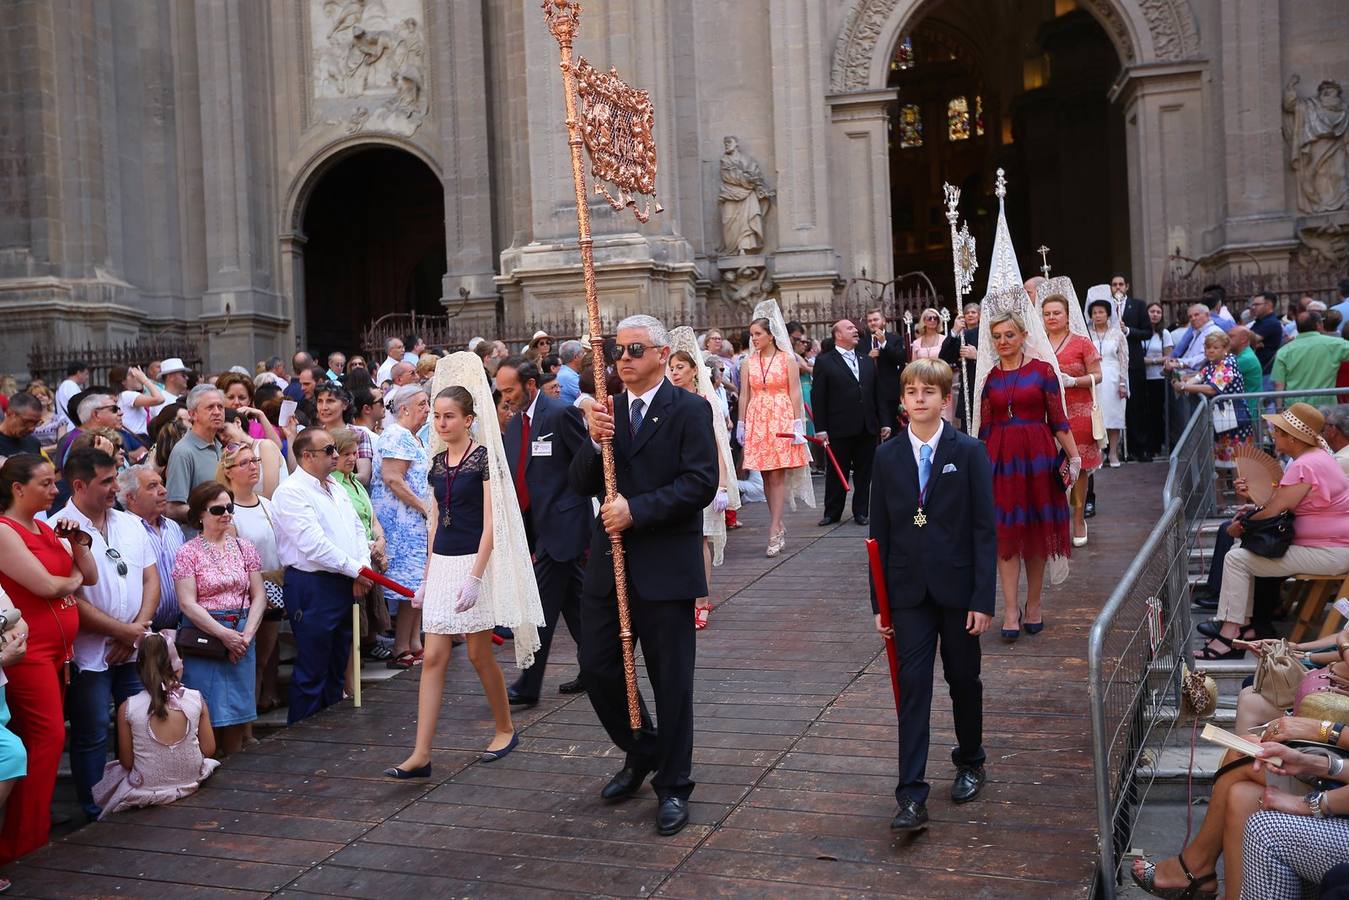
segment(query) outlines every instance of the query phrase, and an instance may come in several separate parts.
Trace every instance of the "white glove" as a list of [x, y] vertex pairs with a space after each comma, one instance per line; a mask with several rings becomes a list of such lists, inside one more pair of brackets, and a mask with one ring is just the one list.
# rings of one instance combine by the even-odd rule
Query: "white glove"
[[462, 584], [456, 599], [455, 608], [455, 613], [464, 613], [471, 609], [477, 604], [481, 589], [481, 579], [468, 574]]
[[413, 609], [422, 609], [424, 602], [424, 598], [425, 586], [424, 583], [418, 586], [410, 603]]
[[806, 443], [804, 432], [804, 422], [801, 418], [792, 421], [793, 444], [798, 445]]
[[1082, 459], [1079, 457], [1073, 457], [1068, 460], [1069, 466], [1069, 473], [1070, 485], [1076, 483], [1080, 477], [1082, 469]]
[[719, 488], [713, 503], [714, 511], [719, 514], [725, 512], [729, 506], [729, 498], [727, 488]]
[[743, 446], [745, 439], [745, 422], [742, 420], [736, 423], [735, 432], [736, 441]]
[[824, 444], [822, 445], [828, 446], [829, 442], [828, 433], [826, 432], [817, 431], [815, 436]]
[[1077, 377], [1060, 372], [1059, 379], [1063, 388], [1067, 389], [1076, 387]]

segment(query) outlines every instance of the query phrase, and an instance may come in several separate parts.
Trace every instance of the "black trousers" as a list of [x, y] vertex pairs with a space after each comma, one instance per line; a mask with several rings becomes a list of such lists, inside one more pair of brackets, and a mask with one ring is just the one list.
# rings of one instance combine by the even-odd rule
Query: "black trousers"
[[1148, 449], [1150, 426], [1145, 400], [1146, 386], [1146, 378], [1145, 369], [1131, 369], [1127, 372], [1130, 395], [1126, 408], [1126, 432], [1128, 456], [1135, 459], [1154, 452]]
[[[877, 434], [863, 434], [835, 439], [831, 434], [829, 438], [832, 451], [841, 469], [852, 478], [854, 491], [853, 496], [853, 515], [869, 515], [870, 484], [872, 467], [877, 445]], [[840, 482], [832, 464], [826, 460], [825, 497], [824, 514], [830, 517], [841, 519], [847, 494], [847, 487]]]
[[982, 741], [982, 686], [980, 678], [981, 658], [979, 638], [968, 633], [966, 626], [968, 610], [938, 606], [930, 597], [917, 607], [891, 609], [900, 671], [899, 750], [899, 781], [895, 791], [898, 802], [910, 799], [926, 804], [930, 788], [924, 779], [930, 740], [930, 721], [935, 657], [939, 643], [944, 675], [952, 702], [957, 745], [952, 752], [952, 762], [958, 766], [982, 766], [986, 760]]
[[519, 675], [512, 687], [522, 697], [539, 697], [559, 614], [565, 621], [568, 630], [579, 647], [581, 642], [580, 601], [584, 570], [579, 560], [557, 561], [543, 554], [533, 563], [546, 623], [539, 631], [540, 647], [536, 652], [533, 664]]
[[629, 605], [634, 638], [639, 642], [654, 694], [659, 731], [654, 727], [644, 699], [639, 697], [641, 708], [641, 729], [635, 737], [629, 725], [616, 599], [613, 592], [605, 596], [581, 595], [581, 638], [579, 649], [582, 679], [595, 712], [613, 742], [627, 754], [626, 766], [655, 773], [652, 784], [659, 799], [671, 796], [688, 799], [696, 785], [691, 779], [693, 740], [693, 683], [696, 647], [693, 617], [694, 598], [647, 603], [629, 588]]

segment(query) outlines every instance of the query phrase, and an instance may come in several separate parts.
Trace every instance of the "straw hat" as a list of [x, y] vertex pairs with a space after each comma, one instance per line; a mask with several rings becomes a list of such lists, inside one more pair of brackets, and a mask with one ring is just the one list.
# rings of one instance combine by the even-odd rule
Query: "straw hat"
[[1314, 407], [1307, 403], [1299, 402], [1293, 404], [1279, 414], [1266, 414], [1262, 416], [1269, 425], [1282, 431], [1293, 438], [1310, 446], [1320, 446], [1320, 436], [1325, 424], [1324, 416]]

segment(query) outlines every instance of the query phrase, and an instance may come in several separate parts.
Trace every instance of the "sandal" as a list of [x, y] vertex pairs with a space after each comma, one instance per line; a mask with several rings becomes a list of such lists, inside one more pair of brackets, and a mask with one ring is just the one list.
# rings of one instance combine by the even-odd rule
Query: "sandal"
[[390, 659], [386, 663], [386, 667], [390, 669], [401, 670], [407, 670], [417, 665], [419, 661], [416, 658], [410, 651], [406, 651]]
[[1211, 640], [1229, 648], [1225, 653], [1214, 648], [1211, 642], [1194, 653], [1195, 659], [1207, 661], [1234, 660], [1244, 658], [1246, 651], [1241, 648], [1232, 647], [1233, 640], [1216, 634]]
[[[1183, 859], [1183, 854], [1179, 854], [1177, 858], [1181, 868], [1188, 880], [1186, 887], [1159, 887], [1155, 886], [1156, 870], [1155, 864], [1143, 858], [1143, 875], [1140, 879], [1133, 866], [1129, 867], [1130, 875], [1135, 884], [1149, 894], [1167, 900], [1192, 900], [1200, 896], [1215, 897], [1217, 892], [1217, 876], [1215, 872], [1202, 876], [1195, 876]], [[1213, 890], [1201, 890], [1202, 886], [1213, 882]]]
[[704, 630], [708, 624], [708, 619], [711, 607], [699, 607], [695, 609], [695, 630]]

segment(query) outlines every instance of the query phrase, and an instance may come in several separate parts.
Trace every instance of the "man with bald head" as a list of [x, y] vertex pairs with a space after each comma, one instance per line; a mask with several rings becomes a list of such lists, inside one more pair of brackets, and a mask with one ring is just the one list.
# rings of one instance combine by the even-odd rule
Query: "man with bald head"
[[[882, 425], [882, 404], [877, 387], [877, 364], [868, 354], [858, 352], [859, 330], [851, 320], [843, 319], [833, 325], [834, 348], [817, 356], [813, 373], [811, 397], [816, 435], [828, 444], [845, 475], [851, 474], [853, 482], [853, 519], [860, 526], [868, 523], [872, 463], [878, 439], [888, 438], [891, 428]], [[847, 488], [831, 465], [826, 468], [825, 507], [821, 527], [841, 521]]]
[[1035, 276], [1024, 282], [1024, 288], [1029, 296], [1032, 304], [1038, 308], [1039, 303], [1038, 298], [1038, 288], [1047, 280], [1042, 276]]
[[[1260, 340], [1248, 327], [1238, 325], [1233, 327], [1228, 333], [1230, 343], [1229, 352], [1235, 357], [1237, 366], [1243, 377], [1244, 390], [1248, 393], [1262, 390], [1263, 372], [1260, 360], [1252, 346], [1252, 339]], [[1259, 416], [1259, 400], [1248, 401], [1253, 416]]]

